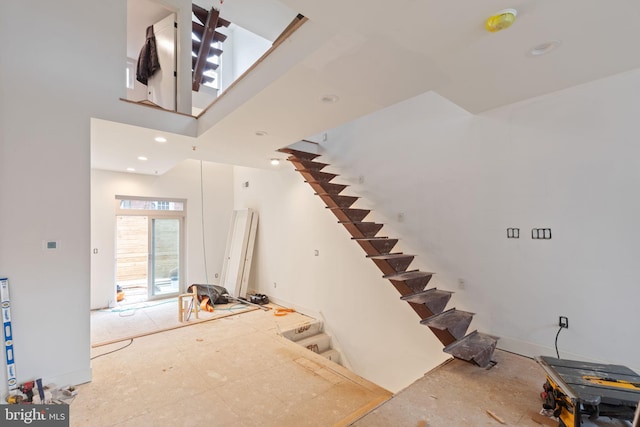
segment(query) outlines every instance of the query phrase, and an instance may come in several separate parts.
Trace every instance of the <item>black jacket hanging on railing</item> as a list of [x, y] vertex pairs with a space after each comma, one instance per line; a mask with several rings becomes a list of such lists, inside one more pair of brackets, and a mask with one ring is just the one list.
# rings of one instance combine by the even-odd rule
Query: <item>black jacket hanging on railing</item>
[[160, 65], [157, 51], [155, 35], [154, 34], [153, 25], [146, 28], [146, 40], [140, 52], [138, 59], [137, 66], [136, 79], [147, 86], [149, 76], [150, 77], [161, 68]]

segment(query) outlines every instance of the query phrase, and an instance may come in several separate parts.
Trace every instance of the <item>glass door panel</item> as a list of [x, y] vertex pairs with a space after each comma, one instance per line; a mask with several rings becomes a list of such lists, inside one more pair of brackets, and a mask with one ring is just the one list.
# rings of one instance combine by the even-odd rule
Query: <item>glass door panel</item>
[[172, 295], [178, 293], [180, 288], [180, 272], [181, 274], [180, 261], [181, 257], [180, 250], [180, 234], [181, 220], [177, 218], [153, 218], [151, 225], [150, 281], [149, 298]]

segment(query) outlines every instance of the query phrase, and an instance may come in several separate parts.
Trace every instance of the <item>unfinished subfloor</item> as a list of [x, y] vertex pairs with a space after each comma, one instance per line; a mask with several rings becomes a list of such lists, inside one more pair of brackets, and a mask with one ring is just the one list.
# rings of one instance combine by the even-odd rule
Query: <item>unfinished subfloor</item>
[[[118, 303], [115, 307], [91, 311], [91, 342], [93, 346], [163, 330], [179, 327], [187, 324], [178, 320], [178, 297], [160, 300], [143, 302], [131, 304], [122, 304]], [[199, 311], [199, 319], [196, 319], [194, 314], [191, 315], [189, 324], [210, 320], [216, 318], [223, 317], [243, 311], [247, 311], [257, 309], [253, 306], [231, 303], [216, 306], [215, 312]]]
[[[290, 427], [307, 426], [401, 427], [432, 426], [450, 427], [477, 426], [556, 426], [557, 422], [539, 415], [541, 404], [539, 395], [545, 378], [544, 373], [534, 360], [501, 351], [495, 353], [496, 366], [487, 370], [457, 360], [453, 360], [429, 372], [409, 387], [392, 397], [390, 393], [316, 354], [278, 336], [278, 330], [304, 322], [308, 318], [296, 312], [277, 318], [272, 311], [257, 310], [137, 338], [125, 349], [106, 354], [127, 345], [130, 340], [92, 348], [92, 358], [105, 353], [92, 361], [93, 382], [78, 387], [79, 392], [70, 409], [71, 426], [155, 426], [233, 426]], [[628, 426], [632, 425], [618, 420], [599, 419], [594, 424], [585, 418], [583, 426]], [[110, 327], [102, 319], [92, 333], [106, 335], [98, 329]], [[503, 424], [491, 415], [488, 411], [502, 420]]]
[[295, 312], [278, 318], [272, 311], [256, 310], [136, 338], [125, 348], [129, 340], [92, 348], [93, 382], [78, 386], [78, 394], [70, 408], [71, 426], [155, 426], [311, 426], [346, 425], [391, 396], [389, 392], [361, 378], [342, 367], [278, 335], [278, 329], [297, 324], [309, 318]]

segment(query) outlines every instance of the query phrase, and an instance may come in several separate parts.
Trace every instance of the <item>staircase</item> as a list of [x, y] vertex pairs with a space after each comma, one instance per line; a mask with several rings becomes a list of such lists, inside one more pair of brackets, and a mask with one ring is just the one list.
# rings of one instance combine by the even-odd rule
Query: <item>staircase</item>
[[311, 319], [313, 320], [304, 322], [286, 330], [281, 331], [280, 335], [288, 339], [309, 350], [319, 354], [335, 363], [341, 364], [341, 359], [340, 354], [336, 349], [332, 348], [331, 337], [324, 332], [323, 322], [316, 319]]
[[408, 269], [415, 256], [392, 251], [399, 239], [376, 236], [384, 224], [364, 221], [370, 211], [351, 207], [359, 198], [341, 194], [348, 186], [330, 182], [339, 175], [322, 171], [328, 164], [314, 161], [320, 155], [290, 148], [284, 148], [277, 151], [289, 154], [288, 159], [321, 199], [346, 229], [383, 274], [398, 291], [402, 300], [407, 302], [420, 318], [420, 323], [428, 327], [444, 345], [444, 351], [456, 358], [484, 367], [489, 366], [497, 341], [497, 337], [475, 331], [466, 334], [474, 314], [454, 308], [444, 311], [453, 292], [433, 288], [427, 289], [427, 285], [434, 273]]
[[212, 62], [224, 52], [215, 46], [225, 41], [227, 36], [215, 30], [220, 27], [228, 27], [231, 23], [219, 16], [219, 11], [212, 7], [209, 11], [193, 3], [192, 8], [193, 15], [192, 30], [199, 40], [192, 40], [192, 90], [198, 92], [201, 84], [213, 82], [214, 77], [206, 74], [209, 71], [215, 71], [218, 67], [218, 63]]

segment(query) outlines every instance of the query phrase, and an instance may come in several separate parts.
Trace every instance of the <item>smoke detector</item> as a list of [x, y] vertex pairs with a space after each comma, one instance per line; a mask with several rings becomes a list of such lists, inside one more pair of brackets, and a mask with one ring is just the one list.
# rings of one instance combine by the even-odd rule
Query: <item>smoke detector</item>
[[485, 23], [485, 28], [490, 32], [497, 32], [504, 29], [509, 28], [513, 23], [517, 15], [517, 11], [514, 9], [505, 9], [500, 11], [496, 14], [488, 18]]

